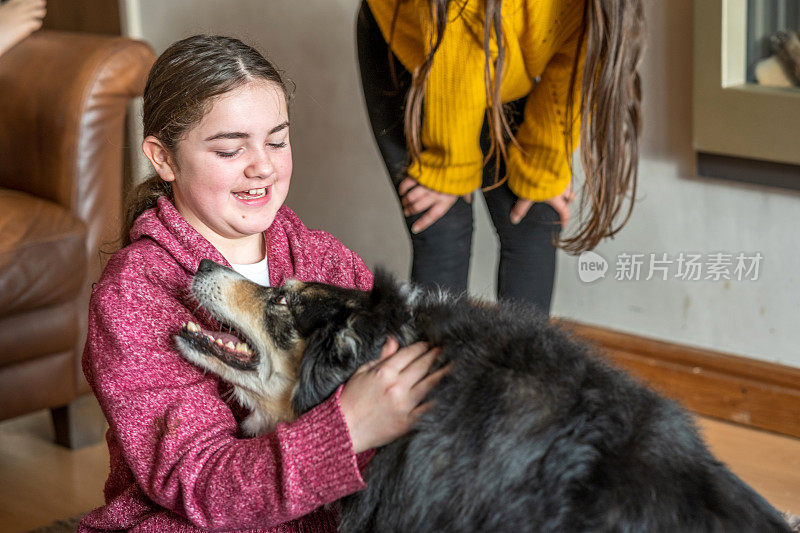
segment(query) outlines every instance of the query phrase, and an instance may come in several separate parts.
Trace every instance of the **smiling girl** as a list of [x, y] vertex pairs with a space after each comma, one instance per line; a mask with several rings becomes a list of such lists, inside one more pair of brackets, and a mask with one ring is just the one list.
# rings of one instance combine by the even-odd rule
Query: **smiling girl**
[[329, 399], [291, 423], [279, 424], [274, 433], [243, 440], [237, 424], [248, 414], [230, 398], [231, 386], [183, 361], [171, 342], [183, 323], [192, 321], [211, 331], [221, 327], [190, 296], [191, 280], [205, 257], [234, 268], [260, 284], [280, 285], [290, 277], [368, 290], [373, 278], [359, 257], [327, 233], [307, 229], [284, 203], [292, 171], [287, 87], [276, 68], [255, 50], [233, 38], [196, 36], [175, 43], [161, 55], [151, 71], [144, 94], [144, 151], [158, 173], [136, 189], [127, 206], [122, 249], [113, 255], [92, 294], [83, 369], [109, 423], [110, 474], [104, 492], [106, 504], [83, 518], [78, 531], [195, 531], [200, 529], [270, 531], [335, 531], [337, 515], [326, 505], [365, 486], [360, 473], [371, 450], [407, 432], [425, 405], [420, 402], [443, 374], [427, 372], [437, 353], [420, 344], [397, 350], [397, 342], [387, 342], [379, 362], [361, 369]]
[[232, 263], [247, 264], [258, 262], [265, 257], [265, 245], [262, 233], [272, 222], [287, 196], [292, 170], [292, 158], [289, 137], [288, 109], [283, 90], [274, 83], [255, 80], [216, 97], [211, 109], [199, 124], [185, 133], [175, 154], [179, 159], [179, 167], [167, 145], [151, 133], [143, 142], [143, 151], [153, 164], [161, 180], [172, 184], [174, 205], [186, 221], [204, 237]]

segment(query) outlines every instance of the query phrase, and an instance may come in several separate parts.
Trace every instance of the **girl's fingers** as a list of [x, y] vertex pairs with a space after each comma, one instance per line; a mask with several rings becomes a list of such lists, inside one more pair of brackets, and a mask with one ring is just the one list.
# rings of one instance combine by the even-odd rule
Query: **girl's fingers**
[[396, 338], [392, 336], [388, 336], [384, 345], [382, 349], [380, 357], [378, 362], [384, 360], [389, 356], [395, 353], [399, 348], [399, 343]]
[[406, 178], [398, 185], [398, 192], [401, 197], [405, 195], [408, 191], [414, 188], [418, 183], [411, 178]]
[[413, 203], [427, 196], [431, 196], [435, 194], [432, 190], [428, 189], [423, 186], [419, 185], [405, 193], [402, 197], [402, 201], [406, 203]]
[[46, 8], [46, 0], [34, 0], [30, 1], [26, 7], [30, 10], [34, 12], [43, 12]]
[[[405, 367], [400, 374], [400, 378], [403, 384], [410, 390], [413, 388], [428, 375], [431, 367], [441, 353], [440, 349], [436, 348], [429, 351], [420, 356]], [[413, 402], [415, 406], [421, 398]]]
[[399, 347], [399, 342], [393, 336], [388, 336], [383, 346], [380, 355], [378, 359], [370, 362], [364, 366], [369, 366], [369, 368], [376, 366], [387, 359], [398, 351]]
[[[453, 362], [430, 374], [416, 384], [412, 390], [416, 402], [421, 402], [430, 392], [453, 368]], [[434, 401], [430, 401], [418, 404], [416, 408], [411, 411], [410, 416], [415, 419], [431, 409], [434, 405]]]
[[398, 350], [393, 354], [387, 357], [376, 366], [376, 371], [388, 371], [397, 374], [401, 373], [407, 366], [421, 356], [429, 351], [428, 343], [418, 342], [405, 347]]
[[530, 209], [534, 202], [530, 200], [520, 198], [516, 202], [511, 211], [510, 216], [510, 222], [515, 225], [519, 223], [523, 219]]
[[431, 410], [434, 406], [434, 402], [430, 401], [419, 405], [408, 414], [412, 424], [422, 415], [427, 412]]
[[450, 202], [438, 202], [424, 213], [412, 226], [411, 231], [414, 233], [418, 233], [425, 230], [440, 218], [449, 210], [452, 205]]
[[11, 0], [5, 4], [7, 5], [14, 6], [24, 10], [33, 10], [41, 8], [46, 5], [46, 0]]
[[427, 396], [430, 391], [453, 369], [453, 364], [452, 362], [447, 365], [427, 375], [416, 383], [412, 388], [412, 393], [419, 399], [416, 401], [420, 401]]
[[412, 190], [400, 199], [404, 209], [414, 209], [419, 213], [422, 209], [422, 205], [429, 206], [438, 199], [437, 194], [421, 186]]
[[562, 227], [566, 226], [567, 222], [569, 221], [570, 213], [569, 206], [567, 202], [560, 196], [547, 201], [547, 203], [555, 209], [559, 215], [560, 221]]
[[383, 346], [379, 358], [364, 364], [356, 371], [357, 374], [365, 372], [370, 370], [397, 352], [399, 348], [399, 342], [393, 336], [389, 336]]
[[436, 196], [425, 196], [415, 201], [417, 202], [410, 203], [405, 207], [403, 212], [405, 216], [409, 216], [421, 213], [431, 208], [437, 201]]

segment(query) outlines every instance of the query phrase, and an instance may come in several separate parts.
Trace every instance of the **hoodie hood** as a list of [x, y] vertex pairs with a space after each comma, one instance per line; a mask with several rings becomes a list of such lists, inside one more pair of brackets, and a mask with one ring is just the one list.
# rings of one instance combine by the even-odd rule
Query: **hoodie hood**
[[[157, 199], [157, 206], [146, 211], [136, 219], [130, 233], [131, 243], [144, 238], [151, 239], [171, 255], [179, 265], [191, 275], [196, 273], [201, 260], [206, 258], [229, 267], [229, 263], [218, 250], [193, 227], [185, 219], [167, 197], [163, 196]], [[296, 275], [296, 265], [302, 266], [309, 261], [301, 252], [304, 247], [311, 254], [321, 253], [319, 247], [324, 250], [328, 247], [315, 244], [316, 239], [312, 236], [310, 240], [306, 240], [309, 233], [294, 213], [285, 205], [280, 207], [273, 222], [265, 233], [271, 286], [280, 286], [289, 278]]]
[[201, 260], [207, 258], [224, 265], [230, 267], [229, 263], [215, 247], [189, 224], [166, 196], [160, 196], [157, 201], [157, 206], [146, 211], [136, 219], [130, 233], [131, 243], [143, 238], [151, 238], [171, 255], [185, 270], [192, 274], [196, 273]]

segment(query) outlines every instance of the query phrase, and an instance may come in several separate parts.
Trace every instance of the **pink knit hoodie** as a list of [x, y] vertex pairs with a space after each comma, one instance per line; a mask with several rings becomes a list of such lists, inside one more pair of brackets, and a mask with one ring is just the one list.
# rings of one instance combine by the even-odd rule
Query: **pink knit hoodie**
[[[92, 294], [87, 343], [83, 359], [83, 370], [99, 401], [110, 426], [106, 436], [110, 454], [110, 474], [104, 490], [106, 505], [88, 514], [79, 525], [80, 532], [115, 530], [174, 532], [205, 530], [295, 531], [335, 531], [337, 520], [334, 508], [325, 505], [365, 487], [360, 471], [367, 455], [355, 456], [339, 403], [341, 388], [329, 399], [291, 424], [280, 424], [273, 433], [250, 439], [241, 438], [237, 424], [247, 413], [223, 399], [230, 386], [186, 362], [174, 351], [172, 338], [183, 322], [194, 321], [212, 330], [219, 326], [190, 296], [190, 283], [201, 259], [208, 258], [227, 265], [220, 253], [188, 224], [164, 196], [156, 207], [139, 216], [130, 235], [134, 243], [114, 254]], [[359, 257], [326, 232], [309, 230], [289, 208], [281, 207], [266, 234], [271, 285], [279, 286], [289, 277], [327, 282], [367, 290], [373, 278]]]

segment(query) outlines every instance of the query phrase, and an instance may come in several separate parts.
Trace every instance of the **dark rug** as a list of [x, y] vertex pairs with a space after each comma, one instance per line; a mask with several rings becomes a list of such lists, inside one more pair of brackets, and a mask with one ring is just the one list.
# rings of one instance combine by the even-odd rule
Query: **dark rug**
[[[46, 526], [32, 530], [28, 533], [75, 533], [79, 522], [83, 515], [78, 516], [70, 519], [59, 520], [48, 526]], [[800, 533], [800, 517], [796, 515], [793, 515], [788, 513], [784, 513], [784, 517], [787, 521], [794, 532]]]

